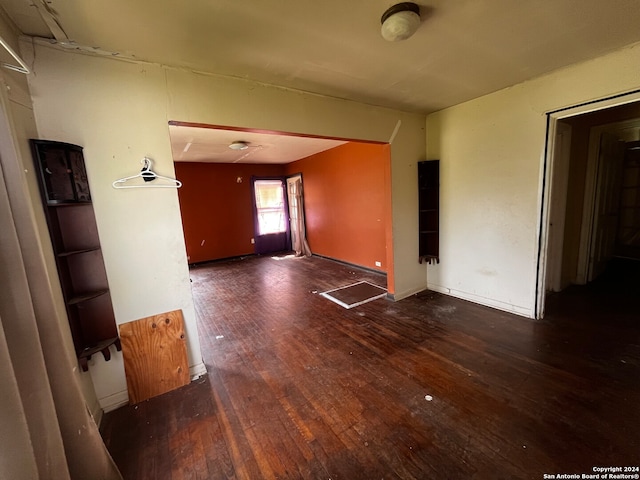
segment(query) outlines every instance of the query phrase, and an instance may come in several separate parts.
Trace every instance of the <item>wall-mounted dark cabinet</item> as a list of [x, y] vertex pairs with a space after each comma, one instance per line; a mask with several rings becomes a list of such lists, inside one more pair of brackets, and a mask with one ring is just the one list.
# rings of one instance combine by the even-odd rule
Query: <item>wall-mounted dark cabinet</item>
[[92, 355], [101, 352], [106, 360], [110, 360], [110, 346], [114, 345], [120, 351], [120, 344], [101, 249], [85, 167], [82, 147], [65, 143], [42, 140], [31, 140], [32, 151], [39, 179], [42, 199], [54, 252], [56, 256], [56, 264], [64, 298], [70, 327], [77, 356], [84, 372], [88, 369], [88, 361]]
[[418, 162], [419, 216], [419, 262], [435, 263], [439, 263], [439, 188], [440, 184], [439, 173], [439, 160], [431, 160]]

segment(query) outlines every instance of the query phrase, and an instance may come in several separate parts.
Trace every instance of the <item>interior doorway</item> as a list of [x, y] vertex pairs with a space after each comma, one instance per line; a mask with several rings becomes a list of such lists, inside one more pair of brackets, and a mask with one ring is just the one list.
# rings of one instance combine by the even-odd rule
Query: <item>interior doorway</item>
[[640, 144], [640, 97], [637, 93], [626, 98], [613, 99], [597, 108], [592, 104], [549, 115], [549, 122], [540, 233], [540, 247], [536, 307], [536, 318], [543, 318], [547, 295], [562, 291], [573, 285], [582, 285], [599, 280], [611, 278], [637, 270], [627, 262], [640, 263], [640, 257], [628, 252], [640, 252], [640, 171], [633, 148]]
[[604, 127], [593, 127], [591, 131], [588, 170], [587, 182], [595, 188], [586, 190], [583, 211], [583, 224], [578, 265], [578, 270], [575, 283], [582, 284], [590, 282], [602, 275], [611, 259], [616, 255], [617, 235], [617, 229], [620, 211], [620, 203], [625, 146], [625, 142], [617, 129], [608, 129]]
[[[193, 265], [207, 262], [243, 258], [262, 251], [260, 234], [256, 235], [252, 177], [269, 178], [304, 178], [304, 199], [287, 202], [287, 198], [302, 192], [302, 183], [290, 182], [287, 186], [296, 190], [285, 195], [291, 219], [285, 224], [290, 236], [298, 224], [304, 224], [304, 236], [308, 241], [299, 248], [294, 244], [302, 235], [294, 235], [293, 248], [297, 255], [309, 256], [313, 247], [313, 254], [388, 273], [388, 290], [393, 293], [393, 252], [390, 148], [388, 144], [374, 141], [321, 137], [283, 132], [264, 131], [170, 121], [169, 129], [176, 176], [183, 184], [178, 193], [188, 264]], [[269, 248], [291, 250], [292, 243]]]

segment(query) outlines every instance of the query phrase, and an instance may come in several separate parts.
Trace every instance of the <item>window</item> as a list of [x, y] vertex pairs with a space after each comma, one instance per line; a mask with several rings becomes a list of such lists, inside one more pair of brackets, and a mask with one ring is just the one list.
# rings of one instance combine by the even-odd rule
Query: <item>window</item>
[[258, 235], [286, 232], [285, 219], [285, 207], [283, 189], [283, 182], [280, 180], [256, 180], [254, 183], [255, 197], [258, 225]]

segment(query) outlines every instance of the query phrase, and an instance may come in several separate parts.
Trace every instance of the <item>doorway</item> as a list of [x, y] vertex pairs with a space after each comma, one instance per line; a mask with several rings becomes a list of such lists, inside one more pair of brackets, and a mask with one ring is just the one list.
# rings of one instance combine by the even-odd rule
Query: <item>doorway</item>
[[[547, 160], [544, 168], [540, 236], [538, 277], [536, 291], [536, 318], [543, 318], [547, 294], [561, 291], [572, 285], [582, 285], [603, 277], [610, 278], [613, 270], [620, 271], [620, 260], [625, 260], [620, 250], [623, 184], [630, 190], [635, 181], [631, 179], [633, 167], [625, 168], [625, 149], [631, 142], [640, 140], [640, 94], [636, 93], [627, 97], [608, 100], [599, 105], [590, 104], [549, 114], [547, 142]], [[635, 194], [626, 193], [627, 203], [631, 203], [625, 210], [627, 220], [636, 209]], [[637, 224], [632, 222], [626, 232], [627, 238], [637, 233]]]
[[625, 142], [617, 128], [609, 129], [605, 127], [595, 127], [591, 129], [587, 182], [595, 188], [586, 189], [583, 212], [583, 224], [578, 263], [578, 270], [575, 283], [582, 284], [590, 282], [602, 275], [610, 261], [616, 255], [617, 231], [620, 208], [620, 202], [625, 146]]

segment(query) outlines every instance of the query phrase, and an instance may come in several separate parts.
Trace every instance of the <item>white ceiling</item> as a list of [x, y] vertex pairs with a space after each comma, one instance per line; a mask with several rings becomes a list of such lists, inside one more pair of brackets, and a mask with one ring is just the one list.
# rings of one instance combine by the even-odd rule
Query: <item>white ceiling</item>
[[[224, 163], [257, 163], [280, 164], [292, 162], [346, 143], [345, 141], [295, 136], [209, 128], [170, 125], [169, 128], [174, 161], [191, 162]], [[247, 142], [248, 146], [247, 150], [233, 150], [229, 148], [230, 144], [237, 141]]]
[[[350, 100], [427, 114], [515, 84], [565, 66], [592, 58], [640, 41], [640, 0], [419, 0], [422, 23], [416, 34], [404, 42], [387, 43], [380, 35], [380, 16], [395, 1], [385, 0], [188, 0], [0, 0], [0, 4], [23, 34], [55, 39], [69, 47], [115, 53], [125, 57], [248, 79]], [[268, 143], [264, 138], [253, 143]], [[215, 139], [217, 145], [227, 140]]]

